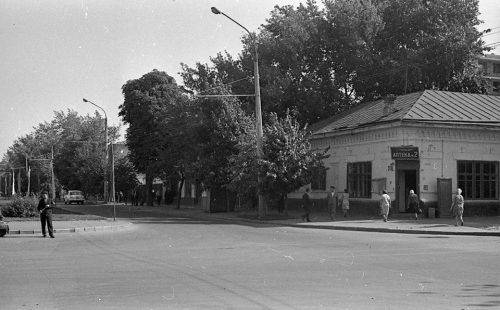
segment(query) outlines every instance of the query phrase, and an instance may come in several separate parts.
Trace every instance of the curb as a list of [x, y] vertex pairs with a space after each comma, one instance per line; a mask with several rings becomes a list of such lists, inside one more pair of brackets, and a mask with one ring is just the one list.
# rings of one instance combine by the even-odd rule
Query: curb
[[[483, 236], [500, 237], [500, 231], [473, 231], [434, 231], [414, 229], [406, 229], [376, 228], [367, 227], [345, 226], [332, 226], [308, 224], [298, 224], [278, 222], [269, 222], [261, 220], [254, 220], [242, 218], [232, 218], [216, 217], [210, 217], [213, 219], [228, 221], [255, 223], [265, 224], [275, 226], [284, 226], [298, 228], [307, 228], [331, 230], [357, 231], [366, 232], [392, 233], [407, 234], [443, 235], [470, 236]], [[207, 219], [206, 217], [198, 216], [184, 215], [187, 217], [202, 219]]]
[[450, 235], [473, 236], [485, 236], [500, 237], [500, 232], [495, 232], [479, 231], [475, 232], [469, 231], [435, 231], [412, 229], [401, 229], [379, 228], [362, 227], [344, 226], [325, 226], [321, 225], [301, 224], [282, 224], [287, 226], [299, 228], [306, 228], [325, 229], [336, 230], [357, 231], [372, 232], [389, 233], [412, 234], [442, 235]]
[[[58, 229], [54, 229], [54, 233], [75, 233], [79, 232], [98, 231], [118, 230], [128, 228], [132, 225], [132, 223], [128, 223], [123, 225], [99, 226], [78, 227]], [[37, 234], [41, 234], [41, 230], [11, 230], [4, 236], [11, 235], [17, 235], [28, 234], [32, 235]]]

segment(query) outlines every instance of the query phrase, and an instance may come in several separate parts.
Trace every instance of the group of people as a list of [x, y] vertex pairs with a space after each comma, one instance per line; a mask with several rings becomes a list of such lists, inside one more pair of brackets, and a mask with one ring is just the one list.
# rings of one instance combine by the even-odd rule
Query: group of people
[[[349, 209], [349, 194], [346, 188], [343, 193], [337, 194], [334, 186], [330, 186], [330, 189], [327, 194], [326, 198], [330, 219], [335, 221], [337, 208], [340, 202], [341, 204], [343, 217], [347, 217]], [[455, 226], [463, 225], [464, 197], [461, 195], [462, 191], [459, 187], [457, 193], [454, 197], [450, 209], [450, 213], [455, 217]], [[413, 189], [410, 189], [407, 204], [409, 212], [413, 214], [415, 220], [419, 220], [419, 214], [423, 213], [421, 206], [421, 201]], [[380, 200], [380, 213], [384, 222], [388, 221], [389, 212], [391, 207], [391, 198], [386, 190], [383, 190]], [[310, 222], [310, 215], [314, 204], [310, 196], [309, 189], [307, 187], [302, 197], [302, 207], [304, 211], [302, 218], [305, 221]]]
[[[462, 190], [459, 188], [457, 188], [457, 192], [453, 199], [452, 203], [450, 207], [450, 212], [455, 219], [455, 226], [463, 226], [464, 199], [462, 195]], [[408, 211], [414, 214], [414, 219], [418, 221], [418, 217], [422, 212], [421, 206], [420, 204], [421, 202], [414, 190], [410, 190], [408, 198]], [[380, 208], [381, 214], [383, 221], [387, 222], [388, 218], [389, 211], [391, 206], [391, 199], [386, 190], [384, 190], [380, 200]]]
[[[418, 217], [422, 212], [420, 205], [420, 201], [417, 194], [412, 190], [410, 190], [409, 193], [407, 207], [408, 205], [408, 211], [414, 215], [414, 219], [418, 221]], [[387, 222], [391, 205], [391, 198], [386, 190], [383, 190], [380, 201], [380, 213], [384, 222]]]
[[[331, 219], [335, 220], [336, 216], [336, 212], [339, 202], [341, 206], [343, 214], [343, 217], [347, 217], [349, 209], [349, 194], [346, 188], [343, 193], [337, 194], [336, 191], [335, 186], [330, 186], [330, 189], [327, 194], [326, 198], [329, 214]], [[306, 188], [306, 190], [302, 197], [302, 207], [304, 211], [304, 215], [301, 217], [305, 221], [310, 222], [310, 215], [313, 205], [309, 192], [309, 188]]]

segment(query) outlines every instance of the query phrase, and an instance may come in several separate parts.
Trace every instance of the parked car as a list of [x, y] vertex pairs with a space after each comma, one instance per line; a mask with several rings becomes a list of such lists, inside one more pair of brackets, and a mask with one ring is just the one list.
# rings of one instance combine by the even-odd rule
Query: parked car
[[9, 227], [7, 223], [3, 222], [3, 216], [0, 212], [0, 237], [2, 237], [8, 233], [9, 233]]
[[78, 190], [69, 190], [65, 196], [64, 197], [64, 203], [67, 204], [75, 203], [78, 204], [83, 204], [85, 200], [85, 199], [82, 192]]

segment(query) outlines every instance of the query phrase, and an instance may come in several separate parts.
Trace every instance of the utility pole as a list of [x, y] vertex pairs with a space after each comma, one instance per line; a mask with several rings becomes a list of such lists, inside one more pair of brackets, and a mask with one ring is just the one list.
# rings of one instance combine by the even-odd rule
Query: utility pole
[[51, 188], [52, 200], [54, 203], [56, 198], [55, 193], [55, 188], [54, 171], [54, 149], [52, 145], [51, 150], [51, 159], [50, 163], [51, 169]]
[[21, 196], [22, 191], [21, 184], [21, 170], [19, 167], [18, 171], [18, 175], [17, 179], [18, 179], [17, 187], [17, 191], [20, 196]]
[[404, 90], [404, 94], [407, 94], [408, 78], [408, 65], [406, 65], [405, 68], [405, 81]]
[[107, 116], [105, 113], [105, 144], [106, 142], [105, 149], [106, 155], [105, 159], [106, 163], [106, 169], [104, 177], [104, 199], [106, 203], [109, 201], [108, 188], [108, 174], [107, 176], [108, 170], [109, 157], [108, 148], [108, 129]]
[[25, 157], [26, 161], [26, 166], [27, 182], [27, 189], [26, 196], [28, 197], [30, 194], [30, 180], [31, 170], [29, 165], [28, 162], [27, 156]]
[[12, 167], [12, 190], [11, 192], [12, 196], [15, 196], [16, 192], [15, 194], [15, 171]]

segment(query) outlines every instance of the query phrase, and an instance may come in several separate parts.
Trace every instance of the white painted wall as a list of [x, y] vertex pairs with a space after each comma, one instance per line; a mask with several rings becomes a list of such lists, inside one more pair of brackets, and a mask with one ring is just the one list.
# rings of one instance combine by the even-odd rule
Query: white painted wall
[[[391, 197], [395, 200], [395, 161], [391, 159], [390, 148], [405, 145], [413, 145], [419, 147], [420, 157], [420, 196], [425, 201], [437, 201], [437, 178], [451, 178], [453, 188], [457, 188], [457, 160], [500, 161], [500, 130], [495, 130], [484, 127], [442, 127], [426, 125], [414, 125], [401, 127], [373, 127], [367, 130], [316, 139], [312, 141], [313, 147], [322, 148], [330, 147], [329, 153], [330, 157], [325, 160], [325, 165], [328, 169], [326, 184], [328, 189], [330, 185], [334, 185], [339, 193], [347, 187], [347, 162], [372, 161], [372, 179], [387, 178], [386, 189]], [[300, 198], [304, 191], [304, 187], [298, 191], [288, 194], [288, 198]], [[312, 191], [311, 198], [324, 198], [326, 191]], [[379, 199], [379, 193], [372, 193], [372, 199]]]

